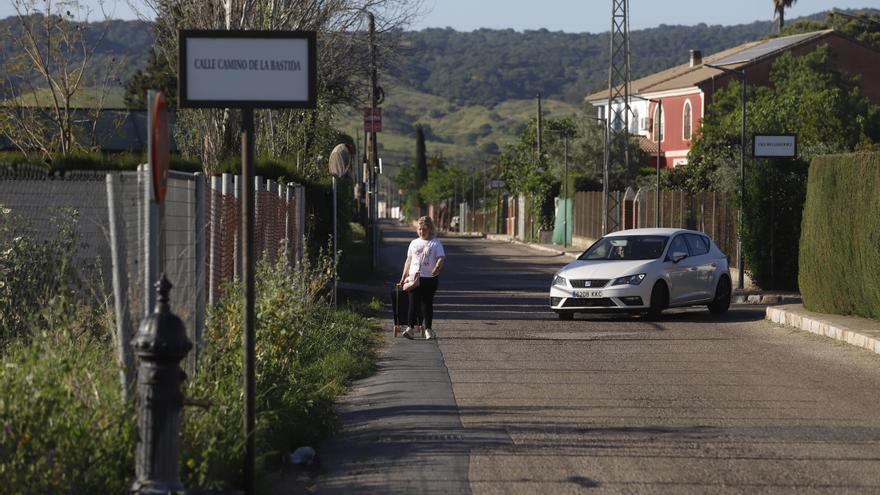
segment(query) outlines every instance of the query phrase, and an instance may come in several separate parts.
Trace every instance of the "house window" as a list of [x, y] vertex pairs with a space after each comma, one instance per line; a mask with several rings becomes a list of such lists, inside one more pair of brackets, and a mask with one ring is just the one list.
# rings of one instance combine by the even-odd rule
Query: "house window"
[[665, 126], [662, 121], [662, 114], [659, 106], [655, 108], [653, 120], [653, 136], [655, 140], [659, 141], [663, 141], [664, 135]]
[[689, 100], [685, 102], [683, 112], [683, 136], [684, 140], [690, 140], [692, 137], [692, 114], [690, 101]]
[[639, 128], [639, 113], [637, 109], [633, 108], [632, 111], [632, 119], [630, 123], [630, 134], [638, 134]]

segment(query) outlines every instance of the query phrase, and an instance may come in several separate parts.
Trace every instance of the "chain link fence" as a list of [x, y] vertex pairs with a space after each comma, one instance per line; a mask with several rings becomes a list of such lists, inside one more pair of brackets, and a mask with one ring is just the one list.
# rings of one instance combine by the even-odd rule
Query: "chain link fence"
[[[241, 229], [240, 177], [227, 174], [207, 180], [201, 175], [170, 171], [164, 206], [153, 203], [151, 174], [146, 164], [131, 172], [72, 172], [53, 174], [38, 166], [0, 164], [0, 205], [27, 223], [34, 239], [47, 240], [55, 233], [52, 218], [62, 212], [76, 211], [78, 219], [76, 229], [81, 243], [75, 257], [84, 270], [96, 266], [95, 279], [99, 281], [93, 292], [104, 300], [114, 302], [119, 358], [124, 365], [126, 383], [132, 383], [133, 359], [128, 345], [142, 319], [152, 308], [155, 301], [154, 285], [163, 271], [174, 286], [171, 295], [171, 308], [184, 322], [196, 349], [185, 366], [194, 373], [205, 324], [206, 306], [218, 302], [224, 287], [240, 274]], [[275, 262], [280, 253], [292, 267], [302, 258], [305, 215], [305, 189], [301, 185], [277, 183], [257, 177], [255, 184], [255, 254]]]

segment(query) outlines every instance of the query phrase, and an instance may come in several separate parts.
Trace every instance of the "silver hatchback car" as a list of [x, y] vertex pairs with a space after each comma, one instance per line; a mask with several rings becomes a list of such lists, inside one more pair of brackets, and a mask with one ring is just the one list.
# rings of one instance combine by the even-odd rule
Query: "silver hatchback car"
[[663, 228], [665, 229], [633, 229], [611, 233], [596, 242], [574, 261], [565, 266], [554, 276], [550, 290], [550, 308], [563, 320], [571, 319], [576, 312], [616, 312], [644, 313], [651, 317], [657, 317], [665, 308], [705, 304], [713, 314], [723, 314], [728, 310], [731, 299], [731, 280], [727, 257], [706, 234], [692, 230]]

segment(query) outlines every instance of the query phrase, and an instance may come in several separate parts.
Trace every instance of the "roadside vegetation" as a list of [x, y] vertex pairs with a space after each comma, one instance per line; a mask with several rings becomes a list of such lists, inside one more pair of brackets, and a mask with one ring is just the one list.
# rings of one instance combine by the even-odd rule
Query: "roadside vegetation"
[[814, 159], [810, 165], [803, 219], [800, 249], [799, 285], [806, 309], [823, 313], [853, 315], [880, 320], [880, 218], [877, 214], [880, 208], [880, 152], [820, 156]]
[[[44, 243], [29, 238], [29, 229], [7, 208], [0, 210], [0, 313], [5, 317], [0, 323], [0, 439], [0, 486], [14, 494], [71, 493], [126, 493], [133, 478], [136, 431], [135, 400], [124, 401], [114, 351], [113, 313], [107, 301], [96, 298], [74, 263], [73, 255], [80, 246], [70, 219], [59, 221], [56, 237]], [[262, 473], [278, 468], [285, 454], [302, 445], [312, 445], [335, 429], [332, 403], [351, 381], [372, 371], [377, 343], [370, 319], [349, 309], [334, 310], [327, 302], [326, 288], [332, 274], [332, 259], [319, 255], [299, 269], [261, 263], [257, 272], [257, 423], [258, 469]], [[241, 288], [230, 285], [222, 302], [211, 310], [197, 372], [184, 383], [185, 396], [212, 402], [208, 409], [185, 408], [182, 435], [182, 477], [187, 488], [235, 488], [240, 486], [243, 461], [242, 414]], [[33, 303], [21, 305], [21, 294], [33, 297]]]

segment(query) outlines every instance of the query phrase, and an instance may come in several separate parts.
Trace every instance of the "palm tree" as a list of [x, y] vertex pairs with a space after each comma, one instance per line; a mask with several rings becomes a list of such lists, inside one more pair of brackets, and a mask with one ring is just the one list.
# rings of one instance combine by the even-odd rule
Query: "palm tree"
[[777, 33], [780, 33], [784, 25], [784, 13], [785, 9], [791, 7], [798, 0], [773, 0], [775, 16], [776, 18], [776, 25]]

